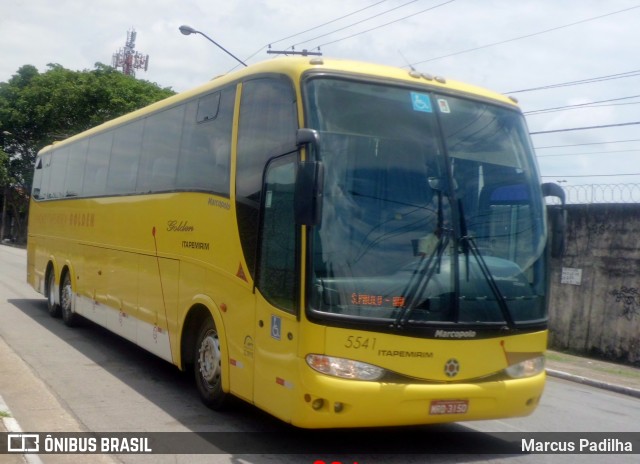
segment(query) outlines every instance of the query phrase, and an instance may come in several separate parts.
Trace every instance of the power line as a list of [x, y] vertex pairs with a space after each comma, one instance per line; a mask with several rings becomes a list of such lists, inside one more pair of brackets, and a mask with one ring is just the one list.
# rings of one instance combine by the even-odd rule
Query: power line
[[577, 156], [581, 156], [599, 154], [627, 153], [633, 152], [636, 153], [640, 152], [640, 149], [636, 149], [632, 150], [619, 150], [605, 151], [595, 152], [577, 153], [557, 154], [541, 155], [537, 155], [537, 158], [554, 157]]
[[[412, 0], [403, 4], [369, 17], [335, 30], [307, 40], [294, 44], [293, 47], [298, 46], [330, 35], [343, 30], [348, 29], [357, 25], [368, 21], [384, 15], [396, 10], [404, 7], [412, 3], [414, 3], [419, 0]], [[318, 48], [322, 47], [324, 45], [320, 45]]]
[[546, 33], [562, 29], [592, 21], [613, 15], [629, 11], [633, 9], [640, 8], [640, 4], [636, 6], [613, 12], [593, 17], [556, 27], [525, 35], [505, 40], [463, 50], [421, 61], [413, 63], [411, 65], [416, 65], [449, 57], [471, 52], [519, 40], [532, 37]]
[[269, 46], [309, 32], [341, 20], [359, 13], [363, 11], [378, 5], [387, 1], [388, 0], [382, 0], [375, 3], [360, 9], [339, 17], [328, 21], [319, 25], [312, 27], [304, 31], [294, 34], [288, 36], [271, 42], [263, 46], [246, 58], [244, 61], [247, 61]]
[[535, 135], [542, 134], [563, 132], [583, 130], [598, 129], [602, 128], [619, 127], [625, 126], [636, 125], [640, 124], [640, 121], [636, 122], [632, 122], [605, 125], [593, 126], [589, 126], [573, 128], [569, 128], [552, 130], [544, 131], [530, 132], [530, 135]]
[[[632, 99], [640, 97], [640, 95], [636, 95], [632, 96], [610, 99], [597, 101], [579, 104], [562, 106], [536, 110], [533, 110], [522, 113], [528, 115], [533, 115], [568, 110], [572, 109], [585, 108], [601, 107], [608, 106], [613, 106], [611, 105], [598, 105], [604, 103], [623, 100]], [[636, 104], [640, 103], [640, 102], [632, 103], [630, 104]]]
[[624, 78], [640, 76], [640, 70], [635, 70], [626, 72], [584, 79], [553, 84], [537, 87], [506, 92], [502, 93], [508, 94], [521, 93], [541, 90], [545, 90], [562, 87], [570, 86], [600, 82]]
[[608, 144], [619, 143], [636, 142], [640, 141], [640, 139], [629, 139], [625, 140], [620, 140], [600, 142], [580, 143], [576, 144], [572, 144], [558, 145], [549, 146], [533, 147], [537, 150], [553, 148], [557, 148], [574, 147], [578, 146], [597, 145]]
[[541, 114], [546, 114], [555, 112], [568, 111], [576, 109], [584, 109], [603, 108], [619, 106], [625, 106], [636, 105], [640, 104], [640, 102], [630, 102], [628, 103], [622, 103], [600, 104], [590, 104], [585, 106], [569, 107], [561, 108], [553, 110], [535, 112], [535, 114], [530, 114], [527, 116], [533, 116]]
[[[271, 45], [290, 39], [325, 26], [336, 22], [351, 16], [378, 5], [385, 2], [387, 0], [383, 0], [378, 2], [350, 13], [326, 22], [314, 27], [310, 28], [306, 30], [286, 37], [275, 41], [271, 42]], [[418, 0], [413, 0], [408, 3], [412, 3]], [[397, 8], [392, 9], [387, 11], [392, 11]], [[399, 8], [405, 5], [401, 5]]]
[[403, 17], [389, 22], [354, 34], [319, 45], [317, 48], [324, 47], [328, 45], [343, 41], [387, 26], [421, 14], [435, 9], [453, 2], [454, 0], [449, 0], [442, 3]]

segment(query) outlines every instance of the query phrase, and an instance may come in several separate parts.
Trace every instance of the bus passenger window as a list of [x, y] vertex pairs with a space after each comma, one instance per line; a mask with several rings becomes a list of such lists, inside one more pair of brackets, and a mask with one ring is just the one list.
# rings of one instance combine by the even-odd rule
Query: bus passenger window
[[64, 190], [65, 174], [67, 166], [69, 147], [64, 147], [60, 149], [58, 149], [51, 155], [51, 174], [49, 187], [48, 198], [52, 199], [63, 198], [64, 196]]
[[32, 186], [32, 195], [34, 199], [41, 199], [40, 195], [42, 182], [43, 172], [43, 164], [42, 157], [38, 157], [36, 160], [35, 168]]
[[182, 105], [150, 116], [145, 121], [144, 135], [136, 191], [142, 193], [174, 190], [180, 140], [180, 133], [186, 108]]
[[190, 190], [202, 190], [230, 197], [230, 168], [231, 142], [236, 88], [232, 86], [210, 95], [188, 103], [186, 107], [176, 183], [177, 189]]
[[52, 153], [47, 153], [42, 156], [42, 177], [40, 189], [39, 194], [39, 198], [45, 200], [49, 198], [49, 188], [51, 173], [51, 159]]
[[213, 120], [217, 117], [219, 109], [221, 92], [217, 92], [206, 96], [199, 99], [198, 105], [197, 122], [199, 123]]
[[89, 148], [86, 161], [83, 188], [83, 196], [97, 196], [106, 194], [106, 181], [109, 164], [109, 160], [113, 138], [113, 131], [97, 134], [89, 139]]
[[140, 147], [142, 142], [142, 137], [143, 121], [137, 121], [118, 129], [114, 138], [109, 165], [109, 169], [107, 177], [107, 190], [109, 194], [118, 194], [131, 193], [135, 192], [136, 179], [139, 160]]
[[86, 158], [88, 145], [88, 139], [73, 143], [70, 147], [69, 156], [67, 165], [65, 178], [64, 197], [75, 197], [80, 195], [82, 191]]

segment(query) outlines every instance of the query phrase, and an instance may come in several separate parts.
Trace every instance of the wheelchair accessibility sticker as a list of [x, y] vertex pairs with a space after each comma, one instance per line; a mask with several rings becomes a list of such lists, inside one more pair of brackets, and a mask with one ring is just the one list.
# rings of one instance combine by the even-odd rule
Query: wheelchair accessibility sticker
[[424, 94], [415, 92], [411, 92], [411, 98], [414, 111], [426, 112], [431, 113], [432, 111], [432, 107], [430, 99], [428, 94]]
[[271, 315], [271, 337], [277, 340], [281, 340], [281, 318], [277, 316], [273, 315]]

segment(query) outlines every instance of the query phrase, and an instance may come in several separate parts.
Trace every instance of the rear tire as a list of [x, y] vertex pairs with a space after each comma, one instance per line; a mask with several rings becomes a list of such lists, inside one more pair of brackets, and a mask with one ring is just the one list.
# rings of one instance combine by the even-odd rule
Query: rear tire
[[76, 326], [79, 320], [79, 316], [74, 312], [73, 303], [73, 293], [70, 276], [69, 272], [65, 272], [62, 281], [60, 289], [60, 305], [61, 313], [64, 324], [70, 327]]
[[57, 318], [61, 316], [61, 309], [60, 305], [56, 302], [55, 283], [55, 273], [52, 268], [47, 275], [46, 287], [47, 299], [47, 305], [48, 311], [51, 317]]
[[223, 410], [228, 404], [230, 399], [230, 395], [222, 390], [222, 358], [219, 337], [214, 323], [211, 318], [207, 318], [201, 325], [197, 335], [194, 351], [194, 372], [196, 384], [201, 399], [206, 406], [214, 410]]

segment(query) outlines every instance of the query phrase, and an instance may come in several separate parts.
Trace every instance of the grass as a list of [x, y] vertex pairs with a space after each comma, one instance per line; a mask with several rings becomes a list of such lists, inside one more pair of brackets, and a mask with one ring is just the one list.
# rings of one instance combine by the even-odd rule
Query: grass
[[550, 360], [555, 361], [561, 362], [562, 361], [569, 361], [571, 360], [567, 357], [556, 353], [545, 352], [545, 357]]
[[10, 413], [6, 411], [0, 410], [0, 418], [11, 417], [11, 415]]
[[601, 372], [618, 375], [625, 377], [632, 378], [637, 379], [635, 378], [640, 378], [640, 373], [637, 371], [632, 371], [620, 370], [613, 368], [608, 368], [596, 366], [595, 369]]
[[[544, 353], [548, 360], [569, 363], [578, 364], [585, 359], [590, 361], [589, 369], [590, 368], [596, 371], [608, 374], [617, 375], [629, 378], [638, 379], [640, 378], [640, 369], [620, 369], [615, 367], [615, 364], [611, 363], [607, 364], [599, 364], [600, 360], [588, 358], [582, 358], [557, 352], [549, 352]], [[607, 362], [606, 360], [601, 362]]]

